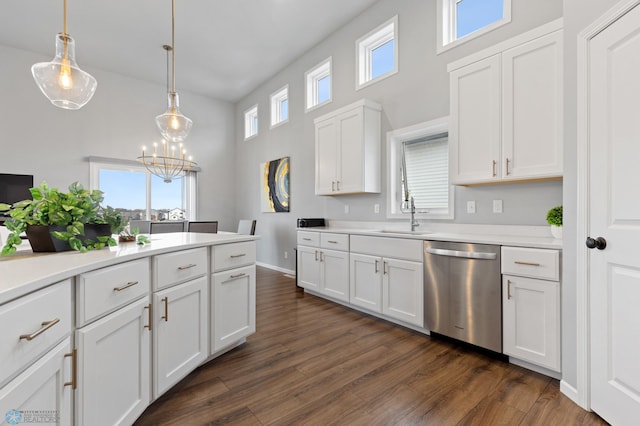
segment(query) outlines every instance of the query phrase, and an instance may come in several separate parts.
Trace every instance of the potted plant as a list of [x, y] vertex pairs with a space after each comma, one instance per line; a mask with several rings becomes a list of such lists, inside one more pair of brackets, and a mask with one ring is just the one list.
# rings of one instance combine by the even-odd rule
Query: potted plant
[[554, 238], [561, 239], [562, 237], [563, 213], [563, 206], [562, 205], [551, 208], [547, 213], [547, 222], [551, 227], [551, 232]]
[[104, 212], [100, 205], [103, 199], [103, 192], [98, 190], [91, 191], [84, 189], [82, 185], [77, 182], [71, 184], [67, 193], [61, 192], [56, 188], [51, 188], [44, 182], [38, 187], [30, 188], [32, 199], [19, 201], [11, 206], [0, 204], [0, 211], [9, 211], [10, 218], [5, 222], [5, 226], [11, 232], [1, 254], [8, 255], [15, 253], [17, 245], [22, 243], [20, 236], [25, 231], [34, 252], [51, 251], [77, 250], [83, 252], [93, 249], [98, 249], [117, 244], [111, 236], [111, 227], [104, 217]]

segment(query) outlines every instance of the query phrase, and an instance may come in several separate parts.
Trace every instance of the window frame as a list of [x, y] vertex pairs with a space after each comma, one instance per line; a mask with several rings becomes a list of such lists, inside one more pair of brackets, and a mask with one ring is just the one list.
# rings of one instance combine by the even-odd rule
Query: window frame
[[[98, 157], [89, 157], [90, 167], [90, 190], [100, 189], [100, 170], [106, 169], [109, 170], [135, 172], [146, 173], [146, 196], [145, 203], [146, 211], [144, 220], [150, 220], [151, 216], [151, 192], [152, 184], [151, 173], [142, 165], [136, 161]], [[182, 203], [185, 207], [185, 213], [186, 220], [196, 220], [197, 202], [197, 185], [198, 181], [197, 170], [191, 169], [184, 177], [180, 178], [183, 186], [182, 195]]]
[[[332, 102], [333, 94], [333, 81], [332, 56], [330, 56], [313, 67], [309, 70], [305, 72], [305, 112], [309, 112], [319, 107]], [[330, 78], [329, 85], [329, 98], [319, 103], [319, 81], [328, 76]]]
[[[289, 98], [288, 93], [289, 85], [287, 84], [270, 95], [270, 107], [271, 112], [270, 127], [272, 129], [288, 122], [289, 121], [290, 111]], [[286, 100], [287, 102], [287, 117], [285, 118], [282, 117], [283, 113], [282, 103]]]
[[[433, 120], [391, 131], [387, 133], [387, 157], [388, 161], [387, 176], [387, 218], [392, 219], [407, 219], [409, 212], [402, 209], [402, 174], [401, 170], [402, 164], [402, 146], [403, 142], [436, 135], [449, 131], [449, 116]], [[449, 186], [448, 209], [437, 209], [429, 211], [423, 209], [416, 208], [416, 218], [421, 219], [454, 219], [455, 206], [454, 186], [450, 181]]]
[[[399, 53], [398, 30], [398, 15], [394, 16], [357, 40], [355, 45], [356, 53], [356, 91], [373, 84], [392, 76], [398, 73], [398, 59]], [[374, 78], [372, 76], [372, 52], [379, 47], [392, 40], [394, 41], [394, 54], [393, 69]]]
[[[254, 138], [258, 136], [259, 131], [258, 110], [258, 103], [249, 108], [244, 111], [244, 140], [246, 141]], [[255, 127], [253, 125], [255, 119]]]
[[440, 19], [437, 19], [437, 53], [439, 54], [467, 42], [505, 25], [511, 22], [511, 16], [512, 0], [502, 0], [503, 4], [503, 18], [496, 21], [464, 36], [460, 38], [456, 38], [457, 21], [456, 8], [457, 3], [463, 0], [437, 0], [437, 15]]

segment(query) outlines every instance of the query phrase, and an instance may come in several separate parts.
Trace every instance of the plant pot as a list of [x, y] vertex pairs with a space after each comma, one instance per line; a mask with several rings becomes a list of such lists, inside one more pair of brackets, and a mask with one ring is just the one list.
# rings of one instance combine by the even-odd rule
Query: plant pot
[[111, 226], [108, 224], [95, 224], [89, 223], [91, 224], [85, 224], [84, 228], [85, 234], [83, 240], [89, 239], [97, 242], [97, 236], [111, 236]]
[[136, 240], [136, 236], [134, 235], [128, 235], [130, 236], [124, 235], [120, 235], [118, 239], [119, 242], [135, 242]]
[[550, 227], [552, 236], [557, 239], [562, 239], [562, 226], [552, 225]]
[[68, 242], [56, 238], [51, 235], [51, 231], [59, 231], [63, 232], [66, 231], [66, 226], [27, 225], [26, 234], [33, 252], [59, 252], [72, 250]]

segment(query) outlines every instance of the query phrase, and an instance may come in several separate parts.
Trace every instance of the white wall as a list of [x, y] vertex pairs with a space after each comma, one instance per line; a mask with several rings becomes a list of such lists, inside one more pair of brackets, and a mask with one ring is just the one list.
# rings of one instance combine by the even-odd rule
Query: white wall
[[[166, 109], [166, 90], [165, 86], [95, 69], [87, 69], [98, 81], [97, 90], [92, 100], [80, 110], [68, 111], [54, 107], [42, 94], [32, 79], [30, 68], [33, 63], [52, 60], [48, 57], [0, 45], [0, 90], [2, 100], [0, 107], [0, 173], [16, 173], [33, 174], [36, 186], [43, 180], [62, 189], [76, 180], [89, 187], [89, 169], [88, 156], [99, 156], [134, 160], [141, 152], [141, 147], [161, 139], [153, 120]], [[199, 179], [199, 206], [197, 214], [200, 219], [219, 219], [221, 229], [235, 229], [236, 223], [233, 199], [235, 191], [233, 177], [234, 129], [234, 109], [232, 104], [180, 91], [182, 111], [195, 122], [186, 146], [202, 169]]]
[[[288, 269], [296, 268], [292, 251], [295, 246], [295, 220], [300, 217], [324, 217], [337, 220], [370, 221], [386, 221], [386, 179], [383, 180], [383, 192], [379, 194], [333, 197], [314, 196], [314, 136], [313, 119], [362, 98], [371, 99], [383, 105], [382, 123], [383, 141], [387, 131], [448, 115], [449, 109], [449, 80], [446, 66], [450, 62], [560, 17], [562, 12], [562, 2], [555, 0], [513, 0], [512, 23], [442, 54], [436, 56], [436, 2], [419, 0], [382, 0], [303, 55], [238, 103], [236, 107], [237, 169], [236, 174], [238, 193], [236, 200], [239, 216], [258, 219], [257, 232], [262, 238], [258, 244], [258, 261]], [[546, 210], [562, 202], [562, 182], [477, 187], [456, 190], [456, 223], [490, 223], [532, 225], [545, 225]], [[397, 14], [399, 23], [398, 45], [399, 53], [399, 73], [361, 90], [355, 91], [355, 40]], [[285, 156], [291, 156], [291, 213], [260, 213], [260, 188], [259, 163]], [[333, 102], [308, 113], [304, 113], [304, 72], [329, 56], [333, 56]], [[290, 122], [269, 130], [269, 95], [289, 83]], [[257, 102], [259, 106], [259, 136], [248, 141], [243, 140], [243, 112]], [[492, 199], [503, 199], [505, 213], [498, 215], [489, 213]], [[475, 215], [468, 215], [463, 211], [467, 200], [476, 200], [479, 212]], [[383, 175], [387, 173], [386, 150], [383, 142]], [[374, 214], [373, 206], [377, 203], [381, 206], [380, 214]], [[350, 213], [345, 215], [344, 206], [348, 204]], [[290, 258], [283, 258], [286, 250]]]
[[565, 125], [564, 154], [564, 174], [563, 201], [564, 207], [563, 246], [562, 317], [562, 360], [563, 380], [575, 388], [577, 377], [576, 362], [577, 358], [576, 335], [576, 251], [585, 249], [584, 244], [585, 236], [577, 235], [576, 221], [577, 215], [577, 88], [576, 84], [577, 68], [577, 37], [580, 32], [617, 3], [620, 0], [564, 0], [564, 72], [565, 106], [564, 121]]

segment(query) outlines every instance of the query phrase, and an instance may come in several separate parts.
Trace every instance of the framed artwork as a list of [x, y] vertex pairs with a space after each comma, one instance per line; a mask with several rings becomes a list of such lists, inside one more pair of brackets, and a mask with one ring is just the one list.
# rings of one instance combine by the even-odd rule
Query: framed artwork
[[290, 166], [289, 157], [282, 158], [264, 163], [262, 163], [260, 167], [262, 179], [261, 196], [261, 212], [289, 212], [290, 198], [289, 188], [290, 180]]

